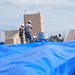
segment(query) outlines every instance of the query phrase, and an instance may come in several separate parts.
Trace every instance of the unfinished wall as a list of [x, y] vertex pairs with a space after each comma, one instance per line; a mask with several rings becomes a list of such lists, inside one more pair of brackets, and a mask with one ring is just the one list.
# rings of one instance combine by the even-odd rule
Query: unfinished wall
[[44, 32], [44, 15], [40, 13], [35, 13], [37, 14], [24, 14], [24, 26], [28, 21], [29, 20], [33, 21], [32, 22], [33, 30], [32, 31], [32, 35], [35, 35], [33, 34], [37, 35], [38, 32]]

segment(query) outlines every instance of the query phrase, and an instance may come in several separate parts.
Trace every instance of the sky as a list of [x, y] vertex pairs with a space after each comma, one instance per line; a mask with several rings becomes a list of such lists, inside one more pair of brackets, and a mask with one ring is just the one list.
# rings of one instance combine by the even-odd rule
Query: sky
[[[20, 25], [24, 23], [23, 15], [26, 13], [29, 14], [33, 14], [38, 12], [38, 11], [43, 14], [44, 14], [44, 22], [45, 32], [48, 32], [50, 34], [61, 33], [66, 34], [69, 30], [74, 29], [75, 29], [75, 0], [0, 0], [0, 30], [12, 30], [19, 29], [20, 26], [22, 26]], [[26, 12], [23, 11], [25, 10]]]

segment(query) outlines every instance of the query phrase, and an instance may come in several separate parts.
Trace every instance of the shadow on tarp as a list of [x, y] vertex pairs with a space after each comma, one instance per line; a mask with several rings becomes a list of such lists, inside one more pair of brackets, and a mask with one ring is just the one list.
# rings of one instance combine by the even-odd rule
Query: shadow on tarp
[[61, 42], [63, 43], [57, 42], [34, 42], [29, 44], [25, 44], [9, 45], [11, 46], [5, 45], [0, 45], [0, 75], [75, 75], [75, 41], [71, 41], [67, 42]]

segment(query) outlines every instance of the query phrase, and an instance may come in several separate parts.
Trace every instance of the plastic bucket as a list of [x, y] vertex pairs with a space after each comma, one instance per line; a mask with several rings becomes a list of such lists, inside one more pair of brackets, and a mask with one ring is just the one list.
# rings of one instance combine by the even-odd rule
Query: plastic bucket
[[46, 32], [38, 32], [38, 40], [41, 40], [48, 39], [48, 33]]

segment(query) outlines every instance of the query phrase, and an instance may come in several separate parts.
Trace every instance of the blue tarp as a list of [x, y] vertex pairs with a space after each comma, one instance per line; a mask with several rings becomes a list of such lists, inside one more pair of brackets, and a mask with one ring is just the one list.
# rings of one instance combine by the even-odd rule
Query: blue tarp
[[62, 42], [63, 43], [59, 42], [45, 42], [47, 41], [43, 42], [45, 41], [31, 43], [29, 44], [25, 44], [9, 45], [1, 45], [0, 43], [0, 75], [75, 75], [75, 41], [73, 40], [74, 41]]

